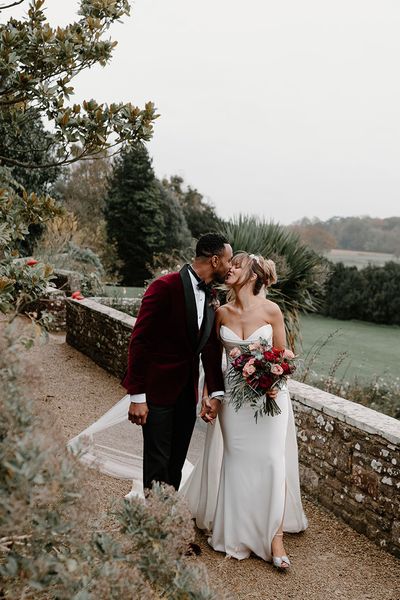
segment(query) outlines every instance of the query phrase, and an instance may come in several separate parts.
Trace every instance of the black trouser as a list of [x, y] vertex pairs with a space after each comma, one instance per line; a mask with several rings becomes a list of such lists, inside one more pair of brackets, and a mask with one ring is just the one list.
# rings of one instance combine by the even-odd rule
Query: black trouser
[[143, 475], [144, 489], [150, 489], [153, 481], [168, 483], [178, 490], [182, 474], [182, 468], [185, 461], [196, 418], [196, 408], [194, 386], [192, 379], [188, 383], [179, 397], [175, 405], [171, 406], [161, 406], [152, 404], [148, 401], [149, 411], [146, 423], [143, 427], [144, 446]]

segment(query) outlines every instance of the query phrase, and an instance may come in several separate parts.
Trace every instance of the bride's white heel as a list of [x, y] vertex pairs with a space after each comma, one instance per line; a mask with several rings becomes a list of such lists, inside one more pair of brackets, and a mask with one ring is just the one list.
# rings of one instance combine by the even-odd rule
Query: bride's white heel
[[[283, 572], [287, 572], [289, 569], [291, 565], [290, 561], [286, 554], [282, 556], [272, 556], [272, 563], [273, 565], [278, 571]], [[283, 537], [283, 533], [279, 534], [275, 534], [274, 538], [275, 537]]]

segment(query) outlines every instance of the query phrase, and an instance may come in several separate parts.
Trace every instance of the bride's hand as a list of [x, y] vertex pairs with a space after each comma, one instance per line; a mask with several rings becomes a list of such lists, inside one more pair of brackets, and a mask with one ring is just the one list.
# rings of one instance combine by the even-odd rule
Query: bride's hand
[[129, 407], [128, 416], [129, 421], [137, 425], [143, 425], [146, 423], [147, 417], [149, 411], [147, 403], [137, 403], [131, 402]]
[[275, 400], [279, 392], [279, 389], [276, 387], [273, 388], [266, 392], [266, 395], [273, 400]]

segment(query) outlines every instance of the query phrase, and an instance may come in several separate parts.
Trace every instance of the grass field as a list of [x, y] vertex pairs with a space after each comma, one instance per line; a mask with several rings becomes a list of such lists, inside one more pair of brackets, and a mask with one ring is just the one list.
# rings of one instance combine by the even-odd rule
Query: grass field
[[333, 249], [323, 254], [327, 259], [335, 263], [341, 262], [347, 266], [355, 266], [359, 269], [368, 265], [371, 264], [378, 266], [382, 266], [386, 263], [390, 261], [400, 262], [400, 258], [396, 258], [393, 254], [369, 252], [345, 250], [341, 249]]
[[143, 292], [143, 287], [128, 287], [107, 285], [104, 288], [103, 292], [106, 297], [117, 297], [136, 298], [140, 296]]
[[400, 377], [400, 327], [380, 325], [358, 321], [343, 321], [315, 315], [309, 315], [301, 317], [301, 327], [303, 346], [302, 357], [305, 358], [308, 352], [316, 341], [325, 339], [332, 332], [340, 330], [321, 351], [313, 366], [313, 370], [319, 374], [328, 374], [330, 367], [340, 352], [347, 351], [349, 356], [338, 370], [337, 377], [351, 380], [355, 376], [364, 381], [369, 381], [377, 375], [388, 376], [392, 379]]

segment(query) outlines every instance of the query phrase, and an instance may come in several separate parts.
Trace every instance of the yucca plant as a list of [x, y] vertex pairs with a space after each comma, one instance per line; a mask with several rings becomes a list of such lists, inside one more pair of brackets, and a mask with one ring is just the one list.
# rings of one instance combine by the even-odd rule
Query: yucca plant
[[278, 281], [270, 290], [270, 298], [279, 305], [284, 315], [288, 342], [293, 349], [300, 341], [299, 318], [300, 313], [317, 311], [322, 297], [322, 287], [328, 271], [327, 263], [309, 247], [303, 244], [297, 234], [274, 222], [252, 216], [240, 215], [224, 223], [224, 232], [231, 244], [235, 252], [242, 251], [261, 255], [276, 262], [278, 277]]

